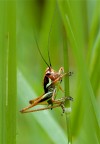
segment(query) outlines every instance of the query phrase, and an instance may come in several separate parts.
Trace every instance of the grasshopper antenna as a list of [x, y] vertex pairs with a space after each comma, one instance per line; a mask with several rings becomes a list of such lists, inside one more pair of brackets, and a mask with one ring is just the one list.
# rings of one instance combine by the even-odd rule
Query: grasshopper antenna
[[51, 62], [49, 49], [50, 44], [49, 46], [50, 42], [50, 36], [52, 28], [52, 26], [54, 18], [56, 11], [56, 6], [55, 6], [53, 15], [51, 24], [49, 33], [48, 38], [48, 45], [47, 43], [48, 50], [48, 54], [49, 64], [47, 63], [43, 56], [41, 52], [37, 41], [36, 36], [34, 36], [37, 47], [40, 54], [42, 58], [45, 63], [49, 68], [52, 67]]
[[54, 18], [56, 11], [56, 6], [55, 6], [53, 15], [51, 24], [49, 33], [48, 38], [48, 45], [47, 43], [48, 51], [48, 56], [50, 67], [52, 67], [51, 62], [49, 49], [50, 45], [50, 36], [52, 28]]
[[50, 67], [49, 65], [44, 58], [41, 52], [37, 41], [36, 36], [34, 36], [37, 47], [39, 52], [41, 56], [41, 57], [47, 66]]
[[52, 67], [51, 62], [49, 49], [50, 45], [50, 35], [52, 27], [52, 23], [51, 25], [48, 38], [48, 56], [50, 67]]

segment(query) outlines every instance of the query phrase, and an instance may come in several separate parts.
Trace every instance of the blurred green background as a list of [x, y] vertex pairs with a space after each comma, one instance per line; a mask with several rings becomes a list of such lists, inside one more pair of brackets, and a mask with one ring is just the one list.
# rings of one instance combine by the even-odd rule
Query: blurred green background
[[[64, 66], [64, 53], [67, 53], [67, 48], [63, 51], [63, 40], [67, 43], [68, 48], [69, 66], [69, 71], [73, 71], [74, 73], [69, 79], [70, 90], [68, 90], [70, 94], [75, 100], [71, 103], [72, 110], [71, 115], [71, 129], [73, 144], [100, 144], [100, 77], [99, 79], [100, 71], [100, 0], [95, 0], [91, 1], [85, 0], [40, 0], [17, 0], [13, 1], [5, 0], [6, 1], [1, 0], [0, 3], [0, 126], [1, 124], [0, 133], [0, 144], [30, 144], [36, 144], [67, 144], [67, 129], [65, 115], [61, 116], [62, 112], [61, 108], [34, 113], [22, 114], [19, 111], [24, 107], [28, 106], [30, 100], [43, 94], [43, 78], [46, 67], [47, 67], [39, 54], [36, 43], [34, 39], [34, 35], [36, 36], [39, 46], [44, 58], [45, 58], [48, 63], [48, 46], [49, 48], [51, 61], [53, 69], [58, 71], [60, 67]], [[62, 97], [64, 94], [59, 91], [58, 97]], [[65, 32], [68, 37], [63, 37]], [[48, 38], [50, 38], [49, 47], [48, 44]], [[61, 87], [64, 87], [63, 82]], [[51, 26], [51, 32], [49, 31]]]

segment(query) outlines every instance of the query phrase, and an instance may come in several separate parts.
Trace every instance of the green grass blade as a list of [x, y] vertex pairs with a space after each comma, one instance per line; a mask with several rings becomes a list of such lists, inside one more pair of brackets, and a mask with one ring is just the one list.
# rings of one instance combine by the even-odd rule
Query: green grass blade
[[0, 117], [0, 123], [1, 127], [0, 132], [0, 143], [5, 144], [15, 144], [16, 142], [16, 22], [15, 5], [15, 1], [0, 1], [0, 77], [1, 75], [0, 82], [0, 104], [1, 108]]
[[[71, 110], [70, 102], [71, 101], [67, 100], [65, 102], [65, 107], [66, 113], [65, 111], [66, 120], [67, 130], [68, 144], [72, 144], [72, 140], [71, 129], [71, 118], [70, 114], [71, 116], [71, 111], [68, 110]], [[66, 42], [66, 36], [65, 33], [63, 38], [64, 38], [63, 50], [64, 54], [64, 68], [65, 72], [69, 72], [69, 66], [68, 62], [69, 64], [68, 55], [68, 44]], [[69, 92], [69, 77], [66, 77], [65, 75], [65, 84], [64, 82], [65, 88], [65, 96], [69, 96], [70, 95]]]
[[95, 38], [98, 32], [99, 26], [100, 19], [99, 21], [100, 17], [99, 19], [100, 15], [99, 17], [100, 13], [99, 15], [100, 4], [99, 1], [97, 1], [95, 7], [92, 20], [90, 27], [89, 34], [89, 39], [88, 46], [89, 48], [87, 56], [88, 60], [88, 64], [90, 61], [90, 59], [92, 50], [95, 40]]
[[6, 143], [9, 144], [16, 144], [16, 1], [10, 1], [8, 0], [7, 3], [7, 41], [8, 39], [7, 48], [7, 72], [6, 70], [7, 76], [7, 87], [6, 91], [7, 90], [6, 109]]
[[100, 31], [99, 31], [94, 44], [93, 48], [91, 52], [91, 56], [89, 62], [90, 60], [89, 70], [91, 83], [92, 83], [93, 90], [96, 96], [97, 96], [97, 95], [99, 88], [100, 84], [100, 80], [98, 79], [98, 75], [100, 72], [100, 60], [99, 56], [100, 50]]
[[5, 1], [0, 1], [0, 142], [1, 144], [5, 144], [6, 142], [6, 129], [5, 122], [6, 106], [6, 54], [7, 50], [6, 46], [5, 42], [6, 44], [6, 5]]

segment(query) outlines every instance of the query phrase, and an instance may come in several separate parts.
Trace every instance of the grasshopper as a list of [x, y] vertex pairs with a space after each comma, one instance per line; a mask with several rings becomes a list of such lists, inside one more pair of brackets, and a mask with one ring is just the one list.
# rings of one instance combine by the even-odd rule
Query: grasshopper
[[[29, 101], [30, 105], [22, 109], [20, 112], [23, 113], [35, 112], [43, 110], [52, 109], [57, 107], [61, 107], [64, 113], [64, 106], [65, 100], [73, 100], [72, 97], [69, 96], [60, 98], [58, 99], [56, 99], [56, 93], [59, 88], [63, 93], [64, 91], [61, 86], [62, 78], [65, 76], [71, 76], [72, 72], [64, 73], [64, 68], [62, 67], [60, 68], [58, 72], [57, 72], [53, 69], [52, 69], [50, 57], [49, 50], [48, 48], [48, 53], [49, 65], [46, 61], [43, 56], [41, 52], [38, 44], [37, 41], [36, 37], [35, 36], [35, 41], [39, 52], [41, 56], [41, 57], [47, 66], [47, 69], [46, 69], [44, 77], [43, 82], [44, 93], [40, 96], [39, 97]], [[46, 105], [47, 107], [40, 108], [34, 109], [30, 109], [33, 107], [38, 105]], [[50, 36], [50, 33], [49, 34]]]
[[[71, 74], [71, 72], [67, 73], [64, 73], [64, 69], [65, 68], [61, 67], [58, 72], [54, 71], [51, 67], [48, 67], [46, 70], [43, 83], [44, 89], [44, 93], [43, 95], [39, 97], [29, 101], [30, 105], [27, 107], [23, 108], [20, 112], [24, 113], [33, 112], [44, 110], [51, 109], [58, 107], [61, 107], [64, 113], [64, 104], [65, 100], [72, 100], [72, 97], [68, 96], [70, 97], [63, 97], [56, 100], [55, 98], [56, 94], [57, 88], [61, 90], [63, 93], [64, 91], [61, 86], [61, 82], [63, 77], [66, 75], [70, 76]], [[33, 107], [37, 105], [47, 105], [47, 107], [40, 108], [32, 110], [29, 109]]]

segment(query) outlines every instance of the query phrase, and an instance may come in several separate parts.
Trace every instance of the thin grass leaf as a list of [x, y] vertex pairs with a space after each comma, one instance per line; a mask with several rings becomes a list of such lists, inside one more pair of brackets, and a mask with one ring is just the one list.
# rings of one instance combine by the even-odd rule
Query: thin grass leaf
[[90, 27], [89, 35], [88, 42], [88, 46], [89, 48], [87, 56], [88, 60], [88, 64], [90, 61], [90, 59], [92, 50], [95, 40], [96, 36], [98, 32], [99, 26], [99, 10], [100, 6], [99, 1], [97, 1], [95, 7], [92, 20]]
[[15, 10], [15, 2], [13, 1], [0, 1], [0, 32], [1, 30], [0, 37], [0, 41], [1, 39], [0, 46], [0, 60], [1, 64], [0, 65], [0, 77], [1, 75], [0, 82], [0, 95], [1, 101], [0, 99], [1, 110], [0, 108], [1, 112], [0, 115], [1, 115], [0, 119], [1, 119], [0, 123], [1, 127], [0, 140], [2, 144], [15, 144], [16, 142], [16, 26], [15, 15], [16, 17]]
[[5, 122], [6, 108], [6, 54], [7, 50], [6, 46], [5, 42], [6, 44], [6, 3], [4, 1], [0, 1], [0, 142], [1, 144], [5, 144], [6, 142], [6, 128], [5, 123], [6, 121]]
[[96, 41], [95, 42], [91, 53], [90, 62], [89, 69], [90, 77], [93, 89], [96, 96], [97, 96], [97, 93], [99, 89], [100, 83], [99, 78], [98, 80], [98, 75], [100, 72], [100, 60], [99, 56], [100, 50], [100, 32], [99, 30], [97, 37], [96, 36]]
[[10, 1], [8, 0], [7, 3], [7, 13], [6, 17], [7, 21], [7, 60], [6, 67], [7, 65], [6, 74], [7, 74], [6, 77], [7, 81], [6, 82], [6, 93], [7, 91], [6, 96], [7, 96], [6, 99], [6, 143], [9, 144], [16, 144], [16, 8], [15, 10], [16, 6], [16, 1]]
[[[71, 113], [71, 108], [70, 101], [67, 101], [66, 99], [65, 104], [65, 109], [66, 113], [65, 111], [66, 120], [67, 130], [68, 144], [72, 144], [72, 140], [71, 129], [71, 115], [70, 117]], [[66, 37], [65, 33], [64, 35], [64, 42], [63, 46], [64, 58], [64, 68], [65, 72], [69, 72], [69, 67], [68, 52], [68, 46], [66, 42], [65, 43]], [[65, 86], [65, 96], [69, 96], [69, 77], [65, 77], [65, 84], [64, 82]]]

